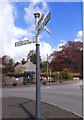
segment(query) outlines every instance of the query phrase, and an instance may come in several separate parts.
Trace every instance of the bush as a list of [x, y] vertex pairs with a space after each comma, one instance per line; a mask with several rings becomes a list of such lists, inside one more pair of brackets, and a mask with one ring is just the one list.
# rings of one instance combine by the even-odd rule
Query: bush
[[16, 74], [15, 72], [14, 77], [22, 77], [23, 75], [23, 73], [18, 73]]
[[15, 74], [10, 72], [6, 74], [8, 77], [13, 77], [14, 75]]
[[62, 72], [61, 75], [62, 73], [62, 79], [64, 80], [68, 80], [73, 78], [72, 73], [68, 70], [70, 69], [65, 68]]
[[53, 77], [54, 81], [58, 81], [62, 79], [62, 77], [61, 72], [55, 72], [50, 75]]

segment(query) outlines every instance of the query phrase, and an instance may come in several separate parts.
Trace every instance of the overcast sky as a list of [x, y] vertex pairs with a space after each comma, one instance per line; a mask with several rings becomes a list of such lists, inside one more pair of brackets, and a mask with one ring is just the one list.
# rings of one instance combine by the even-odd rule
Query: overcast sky
[[40, 52], [42, 60], [46, 60], [47, 54], [49, 54], [50, 55], [53, 51], [58, 49], [59, 51], [59, 46], [66, 43], [68, 41], [82, 41], [82, 3], [80, 2], [45, 2], [45, 0], [35, 0], [31, 2], [3, 2], [3, 0], [0, 0], [0, 38], [1, 42], [0, 47], [0, 56], [7, 55], [8, 55], [14, 59], [16, 61], [18, 61], [22, 59], [22, 58], [26, 58], [26, 57], [30, 50], [34, 50], [36, 49], [36, 45], [34, 44], [30, 44], [18, 47], [15, 47], [15, 42], [17, 42], [21, 40], [28, 40], [26, 39], [32, 40], [35, 36], [35, 19], [33, 13], [34, 15], [35, 10], [39, 10], [40, 14], [44, 13], [46, 17], [49, 11], [51, 14], [51, 18], [49, 22], [48, 22], [46, 26], [50, 29], [51, 33], [52, 34], [48, 34], [44, 29], [40, 34]]

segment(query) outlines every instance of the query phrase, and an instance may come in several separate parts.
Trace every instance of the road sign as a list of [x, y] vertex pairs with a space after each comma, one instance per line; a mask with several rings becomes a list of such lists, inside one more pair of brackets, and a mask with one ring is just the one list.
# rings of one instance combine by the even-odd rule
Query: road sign
[[44, 27], [48, 22], [50, 19], [50, 11], [44, 20], [42, 24], [42, 28], [44, 28]]
[[21, 41], [15, 43], [15, 47], [24, 45], [33, 43], [37, 43], [36, 42], [34, 39], [31, 41], [27, 40]]
[[43, 22], [39, 27], [38, 25], [38, 35], [40, 32], [48, 22], [50, 19], [50, 11], [45, 18]]
[[44, 17], [44, 14], [42, 14], [38, 22], [37, 21], [37, 26], [35, 27], [39, 27], [39, 26], [41, 23]]
[[49, 27], [48, 29], [45, 25], [44, 27], [44, 31], [45, 30], [50, 34], [51, 33], [49, 29]]
[[27, 44], [31, 43], [30, 42], [29, 40], [23, 40], [25, 41], [20, 41], [15, 43], [15, 47], [20, 46]]

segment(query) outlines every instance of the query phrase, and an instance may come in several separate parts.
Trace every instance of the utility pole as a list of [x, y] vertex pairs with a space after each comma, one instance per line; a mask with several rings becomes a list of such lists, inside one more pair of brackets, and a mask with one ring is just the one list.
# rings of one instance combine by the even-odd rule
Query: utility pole
[[50, 83], [51, 81], [51, 68], [50, 70]]
[[47, 55], [47, 81], [48, 79], [48, 53]]

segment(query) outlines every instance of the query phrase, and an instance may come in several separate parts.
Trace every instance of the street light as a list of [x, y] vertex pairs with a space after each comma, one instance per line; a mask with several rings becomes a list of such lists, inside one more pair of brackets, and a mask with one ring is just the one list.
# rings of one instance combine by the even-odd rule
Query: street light
[[41, 96], [40, 83], [40, 55], [39, 50], [40, 46], [39, 41], [39, 36], [37, 24], [38, 20], [40, 16], [40, 14], [37, 10], [34, 12], [35, 22], [36, 34], [35, 38], [36, 36], [36, 116], [37, 120], [39, 118], [41, 118]]

